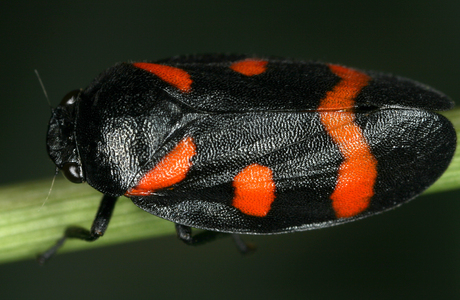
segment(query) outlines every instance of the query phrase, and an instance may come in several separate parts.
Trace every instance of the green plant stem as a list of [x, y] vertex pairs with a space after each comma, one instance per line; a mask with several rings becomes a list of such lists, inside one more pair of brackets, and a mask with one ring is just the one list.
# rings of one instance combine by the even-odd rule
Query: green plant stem
[[445, 112], [441, 113], [448, 118], [453, 124], [457, 134], [457, 150], [455, 154], [451, 163], [446, 171], [437, 182], [436, 182], [424, 193], [431, 193], [452, 190], [460, 188], [460, 153], [459, 149], [460, 137], [460, 108]]
[[[73, 184], [59, 177], [56, 181], [49, 199], [45, 203], [52, 179], [16, 184], [0, 187], [0, 262], [10, 262], [22, 259], [31, 259], [55, 243], [57, 239], [61, 237], [65, 228], [69, 225], [79, 225], [86, 228], [90, 228], [102, 195], [89, 186]], [[124, 242], [174, 233], [174, 227], [172, 223], [153, 216], [143, 211], [131, 203], [128, 198], [122, 197], [118, 201], [111, 223], [104, 237], [93, 243], [89, 243], [70, 239], [58, 253]], [[439, 192], [460, 188], [460, 151], [457, 151], [449, 168], [437, 182], [427, 190], [427, 193]], [[444, 113], [453, 123], [456, 129], [460, 129], [460, 109]]]
[[[51, 179], [5, 186], [0, 188], [0, 262], [8, 262], [23, 259], [32, 259], [52, 246], [63, 233], [64, 229], [69, 225], [79, 225], [89, 229], [95, 216], [102, 194], [85, 184], [75, 185], [60, 177], [56, 181], [49, 199], [45, 202], [51, 183]], [[95, 247], [174, 233], [174, 227], [172, 223], [150, 215], [132, 204], [131, 200], [125, 197], [120, 197], [116, 206], [109, 228], [103, 238], [94, 243], [90, 243], [69, 239], [64, 246], [58, 253], [86, 248]]]

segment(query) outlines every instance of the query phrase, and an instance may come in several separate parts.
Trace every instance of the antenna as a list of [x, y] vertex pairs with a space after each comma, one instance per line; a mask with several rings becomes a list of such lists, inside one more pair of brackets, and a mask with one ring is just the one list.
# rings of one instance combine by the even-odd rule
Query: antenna
[[52, 108], [52, 107], [46, 90], [40, 76], [38, 72], [38, 70], [34, 69], [36, 70], [34, 70], [37, 77], [41, 86], [48, 103], [48, 104], [51, 110]]
[[50, 188], [48, 192], [48, 194], [45, 200], [41, 206], [38, 210], [39, 211], [42, 209], [49, 198], [51, 194], [51, 192], [53, 188], [56, 178], [59, 172], [59, 170], [56, 166], [56, 170], [52, 180]]

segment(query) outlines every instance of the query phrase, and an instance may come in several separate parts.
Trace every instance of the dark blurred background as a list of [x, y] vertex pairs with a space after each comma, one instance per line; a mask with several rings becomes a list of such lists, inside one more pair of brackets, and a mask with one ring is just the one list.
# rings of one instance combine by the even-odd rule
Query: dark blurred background
[[[239, 1], [188, 1], [184, 0], [152, 1], [143, 0], [114, 1], [3, 1], [0, 5], [0, 35], [1, 53], [0, 84], [1, 184], [52, 177], [54, 169], [45, 152], [45, 134], [50, 111], [33, 70], [39, 71], [54, 107], [69, 90], [86, 86], [98, 73], [116, 62], [130, 60], [154, 60], [180, 54], [219, 52], [251, 53], [317, 60], [394, 73], [424, 82], [460, 101], [458, 82], [460, 75], [460, 0], [419, 1], [414, 0], [360, 1]], [[241, 257], [229, 238], [198, 248], [186, 247], [172, 236], [73, 253], [58, 255], [46, 267], [40, 267], [32, 260], [0, 265], [0, 299], [217, 299], [413, 299], [452, 299], [460, 297], [460, 272], [459, 191], [424, 196], [396, 210], [354, 223], [323, 230], [276, 236], [244, 237], [258, 245], [258, 252], [248, 257]]]

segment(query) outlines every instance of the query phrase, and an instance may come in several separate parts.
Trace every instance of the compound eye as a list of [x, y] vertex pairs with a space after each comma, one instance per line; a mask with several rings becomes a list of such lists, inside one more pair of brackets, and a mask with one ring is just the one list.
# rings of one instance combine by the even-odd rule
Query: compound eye
[[76, 89], [78, 90], [74, 90], [66, 94], [63, 98], [60, 103], [60, 106], [66, 106], [73, 105], [76, 101], [81, 91], [80, 89]]
[[63, 165], [62, 171], [67, 179], [72, 182], [75, 183], [82, 183], [83, 181], [83, 174], [81, 166], [76, 163], [67, 163]]

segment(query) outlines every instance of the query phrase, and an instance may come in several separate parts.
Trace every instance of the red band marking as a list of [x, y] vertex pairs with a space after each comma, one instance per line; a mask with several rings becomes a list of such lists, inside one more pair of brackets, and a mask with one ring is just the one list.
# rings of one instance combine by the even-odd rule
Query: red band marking
[[235, 190], [235, 194], [232, 205], [245, 214], [253, 216], [262, 217], [266, 216], [271, 209], [271, 205], [275, 199], [275, 184], [273, 180], [273, 171], [268, 167], [257, 164], [252, 164], [241, 171], [236, 175], [233, 182], [233, 186]]
[[[362, 212], [369, 206], [371, 197], [374, 195], [374, 185], [376, 181], [377, 173], [377, 161], [373, 155], [360, 127], [355, 122], [355, 116], [352, 110], [345, 109], [355, 107], [355, 99], [363, 88], [367, 85], [371, 78], [367, 75], [358, 71], [335, 65], [329, 65], [330, 70], [339, 77], [341, 77], [341, 81], [334, 87], [332, 91], [327, 92], [326, 96], [321, 102], [319, 107], [321, 121], [328, 133], [339, 148], [344, 159], [339, 169], [336, 186], [331, 196], [332, 205], [338, 219], [352, 217]], [[343, 111], [331, 111], [339, 108]]]
[[183, 92], [191, 92], [191, 87], [192, 81], [189, 74], [185, 71], [181, 69], [169, 66], [157, 64], [149, 63], [133, 63], [134, 66], [145, 70], [154, 74], [169, 84], [177, 88]]
[[182, 181], [186, 176], [192, 165], [191, 158], [196, 155], [196, 147], [191, 136], [184, 139], [170, 152], [150, 171], [143, 177], [137, 186], [129, 190], [125, 194], [125, 196], [147, 196], [158, 190], [169, 187]]
[[258, 75], [265, 72], [268, 61], [257, 59], [253, 59], [249, 58], [244, 60], [233, 63], [230, 67], [233, 71], [240, 73], [247, 76], [251, 76]]

